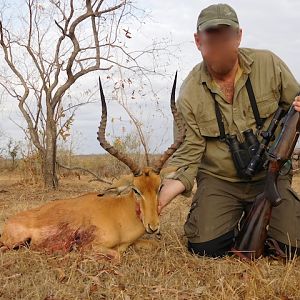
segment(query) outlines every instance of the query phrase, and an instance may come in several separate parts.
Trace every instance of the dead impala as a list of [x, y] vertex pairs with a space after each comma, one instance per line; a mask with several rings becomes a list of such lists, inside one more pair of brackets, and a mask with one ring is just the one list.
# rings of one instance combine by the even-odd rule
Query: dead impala
[[159, 218], [157, 210], [158, 204], [157, 196], [164, 176], [172, 177], [174, 172], [162, 174], [162, 167], [169, 157], [173, 154], [183, 141], [185, 137], [185, 129], [181, 119], [176, 110], [175, 102], [176, 74], [171, 95], [171, 107], [174, 119], [178, 127], [180, 133], [175, 141], [152, 166], [140, 168], [131, 158], [114, 148], [105, 138], [105, 131], [107, 120], [107, 108], [101, 82], [99, 77], [100, 92], [102, 107], [102, 115], [98, 135], [99, 143], [105, 150], [128, 166], [133, 174], [122, 178], [115, 184], [103, 193], [92, 193], [69, 199], [58, 200], [47, 203], [39, 207], [21, 212], [9, 218], [4, 225], [1, 240], [2, 249], [16, 249], [22, 246], [27, 246], [33, 249], [54, 252], [66, 252], [76, 249], [83, 249], [87, 248], [93, 251], [116, 257], [130, 245], [146, 242], [138, 239], [145, 233], [159, 233]]

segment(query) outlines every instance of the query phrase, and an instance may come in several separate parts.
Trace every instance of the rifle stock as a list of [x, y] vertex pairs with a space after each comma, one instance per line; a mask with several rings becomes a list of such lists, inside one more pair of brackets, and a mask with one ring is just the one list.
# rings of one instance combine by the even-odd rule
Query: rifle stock
[[281, 168], [291, 156], [293, 152], [299, 136], [300, 126], [300, 113], [296, 111], [292, 105], [285, 118], [281, 132], [268, 154], [270, 160], [263, 193], [259, 194], [256, 198], [249, 212], [245, 218], [240, 231], [235, 241], [232, 251], [233, 252], [242, 258], [251, 259], [260, 257], [264, 252], [264, 247], [267, 236], [267, 231], [271, 216], [272, 207], [280, 204], [282, 200], [277, 188], [277, 179]]

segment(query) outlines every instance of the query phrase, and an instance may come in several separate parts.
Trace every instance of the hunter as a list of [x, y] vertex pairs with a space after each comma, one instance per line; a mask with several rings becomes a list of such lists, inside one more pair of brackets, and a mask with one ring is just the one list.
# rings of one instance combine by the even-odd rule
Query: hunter
[[[196, 31], [194, 35], [195, 43], [201, 53], [203, 61], [194, 67], [182, 84], [177, 101], [177, 106], [185, 122], [187, 131], [185, 141], [172, 157], [169, 165], [178, 167], [180, 171], [175, 179], [165, 179], [159, 195], [159, 212], [179, 194], [190, 196], [196, 178], [197, 188], [183, 229], [188, 240], [188, 250], [194, 253], [214, 257], [224, 256], [229, 253], [234, 241], [239, 223], [244, 212], [248, 211], [256, 196], [263, 191], [266, 174], [266, 170], [262, 167], [252, 178], [246, 178], [240, 174], [239, 166], [233, 160], [229, 145], [234, 142], [238, 145], [261, 138], [260, 132], [266, 129], [279, 106], [287, 110], [292, 104], [300, 113], [300, 97], [295, 97], [300, 91], [300, 86], [287, 66], [279, 57], [270, 51], [240, 47], [242, 32], [235, 9], [226, 4], [218, 4], [209, 6], [202, 10], [198, 18]], [[300, 198], [291, 187], [292, 175], [288, 172], [279, 176], [278, 189], [283, 200], [282, 204], [273, 209], [268, 232], [269, 238], [282, 250], [300, 254]], [[228, 141], [231, 137], [235, 141]]]

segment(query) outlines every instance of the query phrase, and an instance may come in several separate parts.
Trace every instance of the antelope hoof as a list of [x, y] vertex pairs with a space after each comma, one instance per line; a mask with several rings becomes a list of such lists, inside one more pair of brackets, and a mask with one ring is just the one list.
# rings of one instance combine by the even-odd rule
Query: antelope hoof
[[8, 247], [4, 245], [0, 245], [0, 252], [2, 252], [2, 253], [7, 251], [8, 249], [9, 251], [9, 247]]

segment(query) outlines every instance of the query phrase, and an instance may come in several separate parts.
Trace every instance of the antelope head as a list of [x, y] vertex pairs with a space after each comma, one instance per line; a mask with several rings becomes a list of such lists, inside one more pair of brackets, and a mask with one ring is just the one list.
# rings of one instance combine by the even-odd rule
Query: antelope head
[[170, 104], [172, 113], [179, 133], [174, 143], [154, 162], [153, 166], [148, 166], [140, 168], [138, 164], [127, 155], [118, 150], [109, 143], [105, 137], [105, 132], [107, 120], [107, 107], [100, 78], [99, 77], [100, 98], [101, 96], [102, 114], [97, 138], [99, 141], [101, 146], [109, 153], [128, 166], [132, 173], [123, 177], [104, 192], [115, 192], [119, 194], [130, 189], [134, 192], [138, 206], [141, 221], [142, 221], [147, 233], [159, 233], [159, 218], [157, 209], [158, 207], [158, 194], [162, 186], [162, 182], [164, 178], [171, 178], [176, 174], [177, 168], [173, 167], [169, 167], [162, 169], [165, 163], [172, 154], [177, 150], [184, 140], [186, 130], [182, 118], [178, 113], [175, 104], [175, 95], [177, 76], [177, 72], [176, 72], [171, 95]]

